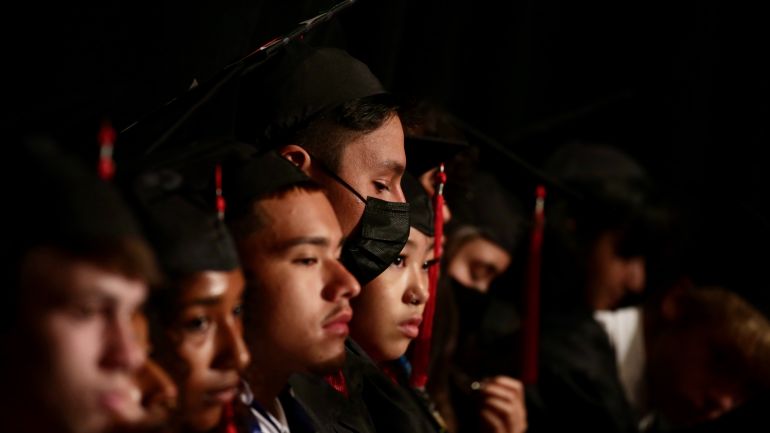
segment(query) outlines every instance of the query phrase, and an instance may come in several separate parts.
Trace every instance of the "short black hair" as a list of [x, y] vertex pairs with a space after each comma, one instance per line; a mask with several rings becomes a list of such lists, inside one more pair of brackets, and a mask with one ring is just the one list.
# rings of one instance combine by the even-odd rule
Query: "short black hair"
[[313, 157], [318, 158], [330, 169], [335, 171], [339, 168], [344, 147], [349, 141], [361, 135], [369, 133], [377, 129], [394, 116], [399, 116], [399, 105], [391, 94], [378, 94], [355, 99], [323, 111], [312, 117], [302, 124], [290, 130], [276, 131], [271, 139], [276, 141], [279, 145], [298, 144], [307, 150]]

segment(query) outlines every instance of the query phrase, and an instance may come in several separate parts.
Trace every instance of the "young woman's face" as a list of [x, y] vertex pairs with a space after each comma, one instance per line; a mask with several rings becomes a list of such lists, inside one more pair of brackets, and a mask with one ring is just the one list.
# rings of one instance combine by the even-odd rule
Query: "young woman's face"
[[188, 429], [195, 431], [208, 431], [220, 423], [224, 407], [236, 397], [240, 384], [240, 374], [249, 363], [250, 357], [242, 336], [242, 299], [244, 287], [244, 280], [240, 269], [227, 272], [217, 271], [201, 272], [182, 282], [180, 294], [176, 301], [175, 316], [167, 333], [173, 343], [174, 356], [177, 362], [166, 362], [165, 366], [176, 380], [180, 391], [179, 408], [182, 421]]
[[428, 269], [433, 263], [433, 239], [411, 227], [409, 239], [401, 254], [390, 267], [363, 288], [359, 297], [353, 300], [354, 315], [351, 324], [351, 336], [378, 363], [396, 359], [405, 353], [410, 342], [417, 337], [424, 307], [428, 297]]

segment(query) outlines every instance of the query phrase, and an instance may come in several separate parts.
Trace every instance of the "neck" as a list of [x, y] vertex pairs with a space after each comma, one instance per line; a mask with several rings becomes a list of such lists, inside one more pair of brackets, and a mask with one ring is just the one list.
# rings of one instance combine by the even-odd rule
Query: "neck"
[[291, 372], [285, 371], [272, 365], [271, 366], [263, 365], [258, 365], [261, 363], [255, 363], [252, 374], [249, 377], [249, 384], [254, 396], [254, 400], [262, 406], [266, 410], [274, 416], [278, 417], [276, 399], [287, 384]]

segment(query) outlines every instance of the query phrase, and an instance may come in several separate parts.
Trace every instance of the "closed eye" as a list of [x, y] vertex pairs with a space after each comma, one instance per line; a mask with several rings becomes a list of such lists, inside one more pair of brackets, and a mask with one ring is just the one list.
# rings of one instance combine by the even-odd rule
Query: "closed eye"
[[211, 321], [208, 317], [204, 316], [199, 316], [191, 319], [183, 323], [183, 330], [190, 332], [204, 332], [210, 327]]
[[373, 181], [375, 188], [378, 192], [382, 192], [384, 191], [388, 192], [390, 191], [390, 187], [386, 183], [379, 181]]

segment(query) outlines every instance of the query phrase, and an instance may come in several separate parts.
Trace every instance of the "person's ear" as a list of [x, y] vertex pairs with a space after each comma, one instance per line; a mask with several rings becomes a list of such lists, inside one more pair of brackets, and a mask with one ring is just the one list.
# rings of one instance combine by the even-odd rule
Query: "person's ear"
[[289, 144], [282, 147], [278, 150], [279, 154], [299, 168], [301, 170], [307, 174], [310, 174], [310, 168], [312, 163], [310, 154], [301, 146], [293, 144]]

